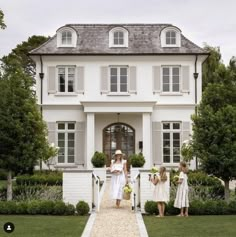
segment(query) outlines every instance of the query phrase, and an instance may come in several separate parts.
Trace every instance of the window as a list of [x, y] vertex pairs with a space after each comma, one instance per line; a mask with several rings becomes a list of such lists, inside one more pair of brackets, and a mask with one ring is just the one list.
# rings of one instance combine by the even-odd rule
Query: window
[[120, 31], [116, 31], [115, 33], [114, 31], [114, 45], [124, 45], [124, 32]]
[[71, 45], [72, 43], [72, 33], [69, 31], [63, 31], [61, 35], [62, 37], [61, 41], [62, 39], [62, 45]]
[[162, 123], [162, 131], [163, 151], [163, 162], [166, 163], [176, 163], [180, 162], [180, 150], [181, 128], [181, 124], [178, 122], [166, 122]]
[[110, 92], [127, 92], [128, 90], [128, 68], [126, 67], [111, 67], [110, 70]]
[[74, 92], [75, 90], [75, 67], [58, 67], [58, 91], [61, 92]]
[[59, 123], [58, 124], [58, 132], [57, 130], [59, 152], [58, 153], [58, 163], [74, 163], [75, 161], [75, 123], [67, 122], [61, 122]]
[[167, 31], [166, 34], [166, 44], [169, 45], [176, 45], [176, 32], [174, 31]]
[[125, 28], [121, 27], [115, 27], [109, 31], [109, 47], [128, 47], [128, 32]]
[[165, 92], [180, 92], [180, 67], [176, 66], [165, 66], [163, 67], [162, 68], [162, 91]]

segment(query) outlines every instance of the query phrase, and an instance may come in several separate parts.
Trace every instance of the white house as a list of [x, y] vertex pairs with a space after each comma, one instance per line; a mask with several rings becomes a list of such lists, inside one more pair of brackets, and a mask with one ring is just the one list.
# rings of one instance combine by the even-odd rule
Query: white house
[[36, 61], [36, 81], [38, 102], [41, 107], [44, 120], [48, 123], [49, 134], [48, 139], [60, 147], [59, 155], [50, 162], [57, 168], [92, 169], [91, 158], [95, 150], [105, 152], [108, 158], [107, 164], [108, 166], [115, 149], [121, 149], [127, 156], [142, 150], [146, 160], [145, 168], [149, 169], [153, 165], [164, 165], [168, 167], [176, 167], [180, 160], [180, 148], [184, 140], [188, 140], [191, 133], [191, 121], [190, 116], [195, 112], [195, 105], [201, 100], [202, 76], [202, 64], [209, 54], [186, 38], [177, 27], [170, 24], [68, 24], [58, 29], [55, 36], [29, 54]]

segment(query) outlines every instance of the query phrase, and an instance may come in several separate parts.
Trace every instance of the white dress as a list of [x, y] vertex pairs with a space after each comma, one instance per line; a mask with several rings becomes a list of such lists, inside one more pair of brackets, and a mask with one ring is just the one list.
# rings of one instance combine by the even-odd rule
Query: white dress
[[188, 179], [187, 174], [181, 171], [179, 177], [179, 179], [183, 179], [182, 183], [178, 185], [176, 196], [175, 202], [174, 203], [174, 207], [179, 208], [179, 209], [185, 207], [189, 207], [188, 189]]
[[[153, 200], [159, 202], [168, 202], [169, 198], [168, 197], [167, 187], [166, 183], [167, 181], [159, 181], [155, 186], [153, 193]], [[161, 175], [157, 174], [157, 178], [160, 180], [160, 176]]]
[[112, 164], [111, 171], [118, 170], [122, 172], [119, 174], [112, 173], [111, 182], [111, 198], [113, 199], [117, 199], [122, 200], [123, 192], [123, 188], [125, 184], [125, 175], [123, 167], [126, 162], [126, 160], [122, 160], [122, 163], [118, 164]]

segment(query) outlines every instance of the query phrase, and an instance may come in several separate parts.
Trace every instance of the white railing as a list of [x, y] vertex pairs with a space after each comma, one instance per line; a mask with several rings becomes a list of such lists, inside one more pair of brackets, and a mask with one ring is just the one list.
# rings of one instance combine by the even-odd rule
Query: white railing
[[132, 178], [131, 179], [131, 183], [132, 191], [131, 196], [132, 210], [137, 211], [140, 207], [140, 200], [141, 202], [140, 197], [140, 174], [139, 172]]

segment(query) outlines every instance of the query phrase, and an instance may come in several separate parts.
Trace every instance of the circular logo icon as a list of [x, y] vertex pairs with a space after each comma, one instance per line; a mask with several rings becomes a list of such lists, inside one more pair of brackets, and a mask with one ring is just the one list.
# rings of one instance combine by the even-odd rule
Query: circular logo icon
[[14, 231], [15, 227], [13, 223], [9, 222], [5, 223], [3, 227], [5, 232], [8, 233], [12, 233]]

